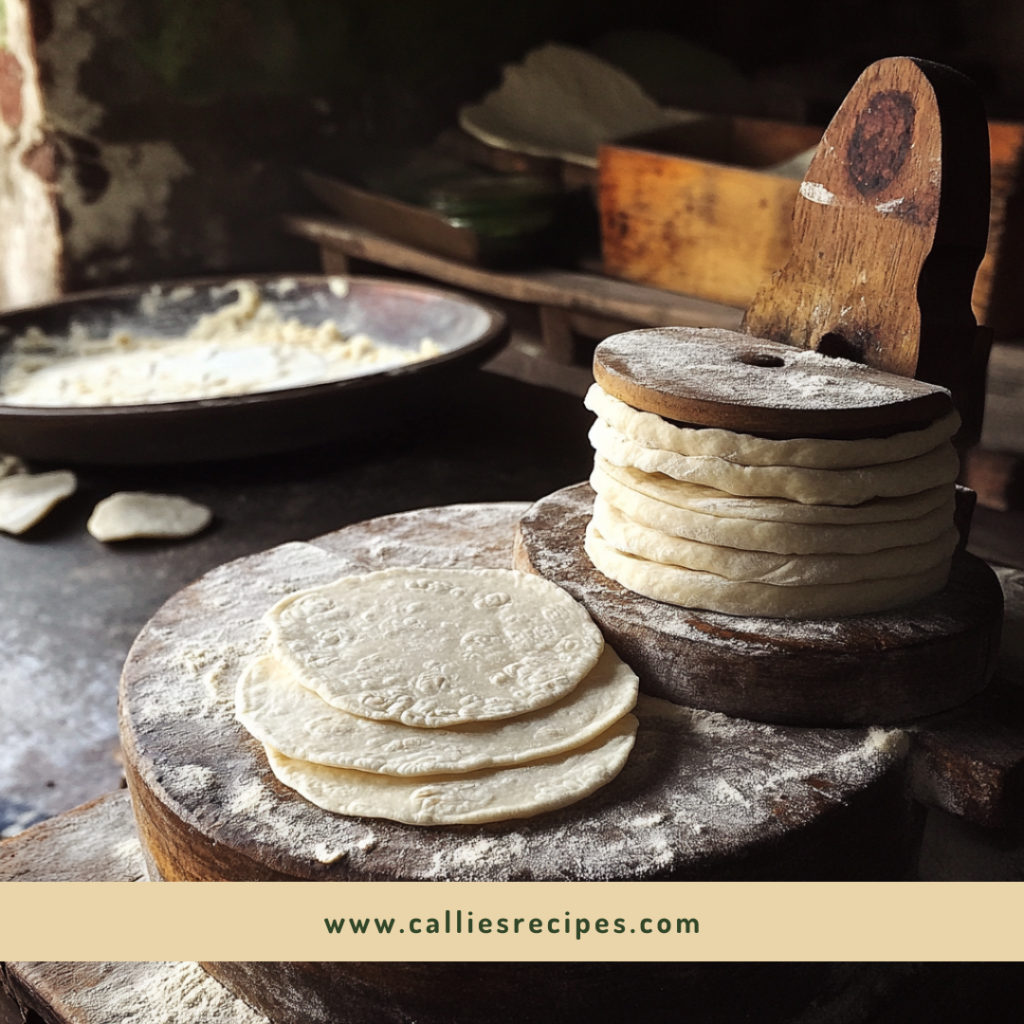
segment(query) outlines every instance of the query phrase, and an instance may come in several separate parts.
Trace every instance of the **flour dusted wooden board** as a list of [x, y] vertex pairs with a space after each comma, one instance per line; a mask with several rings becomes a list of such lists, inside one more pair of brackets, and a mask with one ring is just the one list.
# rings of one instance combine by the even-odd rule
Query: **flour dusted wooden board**
[[[52, 1024], [227, 1024], [273, 1024], [267, 1017], [253, 1009], [194, 962], [0, 962], [0, 1024], [21, 1024], [25, 1022]], [[12, 1016], [5, 1016], [5, 992], [9, 996]]]
[[1002, 594], [994, 573], [980, 560], [965, 554], [956, 555], [949, 583], [940, 593], [892, 612], [812, 621], [734, 616], [662, 604], [628, 590], [596, 570], [583, 550], [584, 531], [592, 513], [593, 490], [582, 483], [540, 499], [523, 518], [519, 526], [515, 565], [559, 583], [588, 609], [618, 653], [641, 677], [641, 690], [685, 704], [761, 720], [806, 725], [892, 723], [941, 711], [962, 703], [984, 688], [994, 669], [1001, 621]]
[[170, 880], [556, 880], [900, 878], [909, 868], [918, 817], [904, 795], [906, 763], [899, 738], [868, 730], [807, 730], [758, 724], [656, 703], [641, 709], [637, 744], [623, 772], [611, 784], [576, 805], [530, 819], [480, 826], [417, 828], [384, 820], [333, 815], [314, 807], [273, 779], [261, 747], [233, 719], [233, 693], [242, 663], [265, 644], [259, 616], [284, 594], [343, 575], [395, 565], [510, 566], [514, 526], [527, 505], [507, 504], [427, 509], [358, 524], [310, 544], [291, 544], [217, 568], [172, 598], [146, 626], [130, 653], [122, 680], [121, 717], [126, 769], [142, 842], [154, 872]]

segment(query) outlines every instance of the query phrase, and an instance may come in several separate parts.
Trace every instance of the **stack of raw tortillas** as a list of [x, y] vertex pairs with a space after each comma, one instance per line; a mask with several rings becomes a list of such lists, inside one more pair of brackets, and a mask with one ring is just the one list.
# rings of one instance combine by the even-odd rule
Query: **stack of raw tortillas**
[[958, 459], [950, 440], [960, 423], [955, 411], [925, 428], [888, 437], [856, 440], [800, 439], [774, 440], [718, 429], [681, 427], [653, 413], [638, 411], [594, 385], [585, 405], [599, 417], [589, 436], [597, 454], [591, 483], [597, 495], [585, 545], [588, 556], [601, 572], [637, 593], [672, 604], [740, 615], [823, 618], [883, 611], [923, 597], [944, 587], [958, 536], [952, 519]]
[[632, 747], [637, 721], [629, 712], [637, 700], [638, 678], [608, 647], [586, 611], [555, 584], [514, 570], [397, 568], [342, 579], [286, 597], [267, 612], [273, 654], [253, 660], [239, 681], [235, 716], [263, 745], [276, 778], [327, 811], [425, 825], [478, 823], [530, 816], [569, 805], [605, 785], [620, 772]]

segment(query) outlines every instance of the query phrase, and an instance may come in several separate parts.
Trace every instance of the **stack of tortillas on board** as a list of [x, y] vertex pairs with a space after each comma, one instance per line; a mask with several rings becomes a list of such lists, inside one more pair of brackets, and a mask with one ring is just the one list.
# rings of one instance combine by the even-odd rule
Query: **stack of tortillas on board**
[[[591, 484], [597, 493], [585, 551], [599, 571], [637, 593], [667, 603], [740, 615], [805, 618], [827, 618], [888, 610], [939, 591], [945, 585], [959, 536], [953, 518], [958, 458], [950, 440], [960, 424], [955, 410], [893, 434], [850, 439], [814, 437], [770, 438], [732, 430], [682, 424], [633, 407], [595, 383], [585, 402], [598, 418], [589, 436], [597, 454]], [[708, 392], [735, 392], [738, 403], [756, 386], [777, 388], [778, 395], [757, 394], [758, 403], [813, 407], [841, 396], [845, 404], [886, 403], [884, 373], [810, 351], [784, 350], [784, 356], [739, 356], [729, 351], [730, 338], [699, 340], [694, 332], [679, 332], [672, 339], [677, 372]], [[627, 347], [630, 334], [609, 340]], [[726, 355], [707, 358], [721, 344]], [[766, 345], [742, 338], [739, 346]], [[893, 402], [904, 398], [893, 388]]]
[[273, 654], [253, 661], [239, 680], [236, 717], [266, 748], [271, 767], [278, 779], [326, 811], [425, 825], [477, 823], [524, 817], [570, 805], [612, 780], [624, 764], [633, 744], [637, 721], [629, 712], [637, 700], [638, 678], [607, 646], [586, 611], [555, 584], [513, 570], [397, 568], [342, 579], [289, 596], [267, 611]]

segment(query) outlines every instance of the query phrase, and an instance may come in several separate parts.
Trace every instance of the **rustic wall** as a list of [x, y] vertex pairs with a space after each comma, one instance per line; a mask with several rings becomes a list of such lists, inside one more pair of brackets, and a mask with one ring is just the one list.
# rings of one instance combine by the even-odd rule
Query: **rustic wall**
[[978, 78], [998, 114], [1024, 117], [1024, 6], [1017, 0], [835, 0], [827, 4], [723, 0], [711, 5], [690, 0], [488, 0], [15, 0], [0, 0], [0, 307], [42, 300], [66, 290], [146, 278], [315, 266], [309, 247], [282, 236], [275, 219], [283, 212], [316, 207], [296, 178], [301, 165], [352, 175], [397, 150], [424, 143], [453, 120], [459, 105], [497, 84], [501, 65], [550, 38], [584, 45], [612, 29], [657, 28], [675, 32], [722, 54], [753, 86], [749, 94], [817, 121], [825, 121], [861, 69], [877, 57], [906, 52], [952, 63]]

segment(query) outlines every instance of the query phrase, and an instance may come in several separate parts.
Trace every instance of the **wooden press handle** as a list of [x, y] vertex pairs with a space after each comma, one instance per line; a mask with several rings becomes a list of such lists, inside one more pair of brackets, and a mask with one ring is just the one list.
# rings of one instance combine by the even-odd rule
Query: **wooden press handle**
[[989, 334], [978, 327], [970, 304], [975, 275], [985, 251], [989, 219], [990, 164], [987, 122], [979, 92], [970, 80], [949, 68], [910, 58], [891, 58], [874, 63], [858, 79], [823, 136], [800, 189], [794, 213], [794, 250], [789, 260], [756, 295], [742, 326], [748, 334], [847, 358], [949, 388], [965, 423], [963, 435], [980, 436]]

